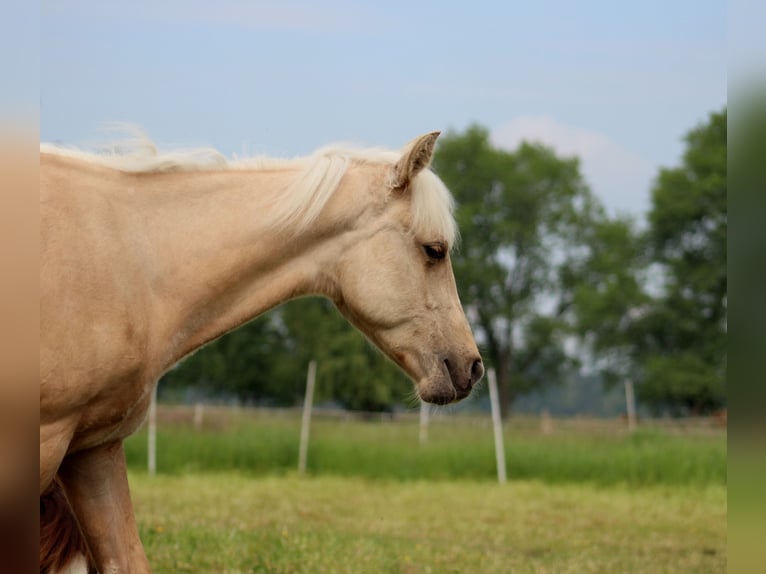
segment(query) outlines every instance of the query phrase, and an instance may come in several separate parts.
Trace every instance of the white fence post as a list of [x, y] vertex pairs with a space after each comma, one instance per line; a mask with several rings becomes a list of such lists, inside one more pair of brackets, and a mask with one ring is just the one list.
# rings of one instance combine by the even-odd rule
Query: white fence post
[[498, 480], [501, 484], [505, 483], [507, 479], [504, 447], [502, 429], [502, 424], [497, 386], [496, 375], [494, 368], [489, 368], [487, 373], [489, 386], [493, 424]]
[[421, 401], [420, 409], [419, 430], [419, 442], [420, 446], [424, 446], [428, 440], [428, 428], [430, 416], [430, 409], [429, 405], [425, 401]]
[[312, 360], [309, 364], [307, 378], [307, 383], [302, 418], [300, 438], [299, 453], [298, 471], [300, 475], [304, 475], [306, 470], [306, 464], [309, 434], [309, 430], [311, 415], [316, 374], [316, 361]]
[[157, 400], [157, 385], [155, 384], [152, 393], [148, 416], [148, 474], [153, 477], [156, 473], [156, 422]]
[[204, 408], [203, 403], [198, 401], [195, 405], [193, 418], [193, 422], [195, 430], [201, 431], [203, 426], [204, 412]]
[[626, 398], [627, 419], [629, 432], [636, 431], [637, 423], [634, 388], [632, 380], [629, 379], [624, 382]]

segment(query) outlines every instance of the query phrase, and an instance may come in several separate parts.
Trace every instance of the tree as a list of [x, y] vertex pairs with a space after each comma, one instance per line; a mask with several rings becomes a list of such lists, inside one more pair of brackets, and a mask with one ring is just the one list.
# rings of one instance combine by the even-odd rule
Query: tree
[[589, 362], [607, 387], [630, 379], [635, 381], [639, 377], [640, 352], [644, 318], [652, 299], [647, 292], [647, 261], [645, 255], [645, 240], [629, 216], [596, 221], [586, 232], [587, 255], [567, 269], [566, 276], [574, 291], [573, 308], [575, 330], [579, 335], [583, 349], [590, 352]]
[[304, 393], [299, 381], [300, 375], [294, 363], [289, 360], [289, 348], [287, 334], [280, 328], [277, 316], [270, 314], [258, 318], [216, 340], [188, 358], [166, 374], [163, 379], [163, 388], [192, 387], [212, 395], [225, 395], [234, 396], [242, 402], [269, 402], [277, 404], [292, 404]]
[[530, 390], [560, 380], [577, 362], [564, 351], [565, 340], [571, 333], [568, 317], [573, 300], [575, 284], [569, 275], [583, 255], [583, 244], [588, 229], [603, 216], [603, 210], [590, 192], [581, 175], [577, 158], [559, 158], [550, 148], [524, 143], [512, 152], [493, 147], [486, 129], [474, 125], [462, 133], [449, 134], [441, 140], [433, 164], [436, 171], [455, 195], [458, 205], [457, 217], [462, 237], [461, 245], [452, 258], [461, 297], [489, 365], [496, 368], [502, 415], [507, 415], [514, 398]]
[[317, 400], [333, 399], [347, 409], [366, 411], [388, 411], [412, 393], [412, 385], [404, 374], [345, 320], [328, 299], [306, 298], [290, 302], [281, 307], [281, 317], [290, 336], [291, 353], [292, 361], [307, 365], [310, 359], [317, 359]]
[[652, 191], [652, 204], [647, 235], [650, 256], [663, 270], [665, 279], [662, 291], [645, 320], [644, 381], [637, 391], [640, 399], [657, 407], [667, 407], [676, 412], [704, 413], [721, 407], [725, 400], [727, 297], [727, 111], [711, 114], [708, 121], [692, 130], [686, 135], [686, 147], [680, 167], [661, 170]]
[[653, 189], [647, 229], [639, 233], [628, 219], [606, 220], [596, 223], [588, 233], [588, 254], [570, 274], [576, 284], [574, 306], [578, 328], [592, 353], [595, 364], [607, 384], [630, 379], [637, 382], [637, 398], [655, 411], [665, 410], [675, 414], [704, 413], [721, 407], [725, 400], [727, 289], [726, 260], [726, 114], [712, 114], [708, 123], [689, 132], [681, 167], [660, 170]]
[[315, 297], [290, 301], [269, 313], [220, 338], [188, 358], [163, 378], [163, 389], [192, 387], [215, 396], [233, 396], [242, 402], [283, 405], [297, 404], [304, 395], [308, 362], [313, 359], [318, 362], [316, 401], [335, 400], [345, 408], [367, 411], [389, 411], [413, 393], [411, 383], [393, 364], [346, 321], [328, 300]]

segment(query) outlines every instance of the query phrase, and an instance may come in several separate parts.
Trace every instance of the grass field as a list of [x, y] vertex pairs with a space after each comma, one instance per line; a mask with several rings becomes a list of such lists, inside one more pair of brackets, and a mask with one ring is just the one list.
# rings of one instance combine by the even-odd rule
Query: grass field
[[[726, 433], [702, 429], [680, 432], [648, 427], [630, 435], [618, 422], [596, 425], [589, 421], [560, 421], [552, 434], [542, 434], [537, 420], [516, 418], [506, 425], [504, 435], [509, 479], [540, 480], [551, 483], [587, 481], [602, 485], [620, 484], [643, 485], [666, 484], [691, 485], [726, 484]], [[451, 416], [431, 420], [427, 446], [419, 447], [417, 418], [407, 418], [394, 422], [328, 419], [318, 417], [312, 422], [308, 464], [309, 473], [403, 480], [431, 479], [436, 480], [495, 480], [496, 472], [492, 429], [488, 420]], [[200, 433], [191, 427], [191, 409], [167, 409], [161, 413], [157, 441], [157, 464], [160, 474], [233, 471], [258, 476], [289, 473], [297, 467], [300, 419], [299, 414], [233, 409], [211, 409]], [[146, 435], [142, 431], [125, 442], [129, 466], [138, 469], [146, 468]]]
[[516, 421], [506, 428], [509, 484], [496, 484], [491, 430], [488, 426], [454, 418], [433, 421], [427, 446], [417, 445], [417, 421], [379, 422], [317, 420], [313, 423], [308, 477], [296, 476], [298, 421], [296, 416], [231, 412], [207, 418], [202, 432], [192, 430], [190, 420], [166, 410], [158, 437], [158, 477], [145, 474], [145, 436], [139, 434], [127, 443], [134, 503], [144, 544], [155, 572], [402, 572], [725, 572], [727, 554], [726, 433], [644, 430], [632, 436], [616, 428], [611, 432], [561, 423], [553, 434], [543, 435], [536, 424]]

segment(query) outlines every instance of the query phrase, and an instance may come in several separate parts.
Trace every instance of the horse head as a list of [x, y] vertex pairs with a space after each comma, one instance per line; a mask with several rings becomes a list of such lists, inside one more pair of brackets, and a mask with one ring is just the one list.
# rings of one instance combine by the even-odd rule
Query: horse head
[[450, 258], [450, 251], [458, 237], [453, 213], [454, 202], [445, 185], [429, 168], [438, 131], [413, 140], [395, 163], [366, 167], [377, 172], [358, 181], [370, 187], [371, 205], [360, 219], [354, 242], [346, 248], [337, 265], [338, 287], [332, 297], [340, 312], [414, 380], [417, 395], [424, 401], [437, 404], [447, 404], [465, 398], [485, 373], [481, 358], [459, 299]]

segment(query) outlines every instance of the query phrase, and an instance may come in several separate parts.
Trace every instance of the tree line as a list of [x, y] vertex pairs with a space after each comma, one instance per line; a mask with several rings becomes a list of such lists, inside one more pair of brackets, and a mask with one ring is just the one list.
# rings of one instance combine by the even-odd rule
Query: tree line
[[[727, 293], [726, 256], [727, 208], [726, 204], [727, 112], [724, 108], [690, 131], [680, 165], [659, 170], [651, 190], [651, 206], [644, 225], [628, 215], [610, 216], [584, 180], [577, 157], [562, 157], [546, 146], [524, 142], [512, 151], [496, 148], [484, 127], [476, 125], [441, 137], [432, 166], [455, 196], [461, 242], [452, 257], [459, 292], [486, 363], [496, 369], [503, 415], [508, 413], [516, 398], [548, 386], [555, 386], [585, 371], [600, 378], [606, 387], [632, 379], [640, 402], [657, 413], [704, 414], [725, 406]], [[380, 411], [416, 403], [411, 383], [339, 315], [330, 301], [308, 297], [285, 304], [207, 346], [164, 376], [160, 392], [191, 388], [209, 395], [231, 397], [246, 403], [296, 405], [304, 393], [306, 367], [310, 359], [318, 360], [317, 399], [355, 410]]]

